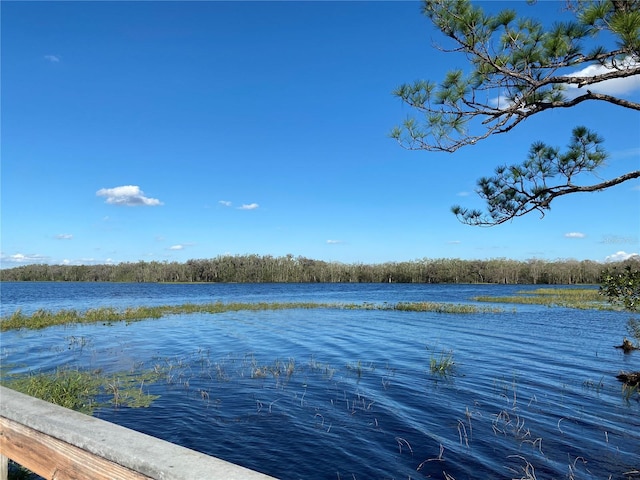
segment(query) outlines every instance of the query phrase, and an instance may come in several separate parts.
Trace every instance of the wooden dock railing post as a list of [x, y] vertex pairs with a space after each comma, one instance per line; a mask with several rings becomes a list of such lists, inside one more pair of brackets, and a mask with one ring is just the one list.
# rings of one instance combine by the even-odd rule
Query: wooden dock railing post
[[75, 480], [79, 479], [98, 480], [217, 480], [268, 480], [273, 478], [258, 472], [135, 431], [34, 398], [0, 386], [0, 480], [7, 479], [7, 458], [12, 460], [44, 478], [55, 480]]

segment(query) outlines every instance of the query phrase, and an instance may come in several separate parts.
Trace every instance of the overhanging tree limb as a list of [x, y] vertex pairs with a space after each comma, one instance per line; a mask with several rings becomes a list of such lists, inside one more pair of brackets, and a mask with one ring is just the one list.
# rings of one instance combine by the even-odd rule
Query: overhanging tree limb
[[[505, 10], [489, 16], [468, 0], [425, 0], [423, 10], [437, 28], [455, 44], [445, 52], [452, 54], [463, 53], [473, 69], [466, 76], [462, 70], [450, 71], [442, 82], [419, 81], [402, 85], [392, 92], [418, 114], [393, 129], [390, 134], [404, 149], [451, 152], [498, 134], [507, 133], [528, 118], [552, 109], [565, 109], [590, 101], [604, 102], [618, 107], [640, 111], [640, 103], [607, 93], [608, 82], [640, 75], [640, 0], [567, 1], [575, 19], [547, 27], [535, 19], [524, 17], [511, 10]], [[581, 126], [574, 131], [569, 151], [565, 154], [539, 143], [533, 145], [541, 148], [521, 165], [498, 171], [495, 177], [479, 180], [479, 193], [487, 202], [488, 213], [454, 207], [454, 211], [463, 222], [475, 225], [496, 225], [533, 211], [544, 213], [555, 198], [572, 193], [603, 190], [640, 176], [637, 170], [611, 180], [579, 188], [572, 182], [579, 173], [593, 171], [601, 165], [606, 155], [600, 145], [603, 139]], [[595, 47], [588, 51], [583, 48], [603, 33], [614, 40], [615, 48]], [[585, 156], [580, 157], [581, 148], [587, 148]]]
[[568, 184], [558, 185], [541, 190], [538, 195], [530, 195], [526, 202], [521, 202], [517, 207], [510, 210], [495, 210], [489, 215], [477, 210], [468, 210], [458, 206], [452, 207], [452, 211], [464, 223], [476, 226], [493, 226], [501, 224], [534, 211], [540, 212], [542, 216], [549, 210], [551, 201], [558, 197], [570, 194], [600, 191], [615, 186], [632, 179], [640, 178], [640, 170], [630, 172], [609, 180], [592, 185], [584, 186], [579, 186]]

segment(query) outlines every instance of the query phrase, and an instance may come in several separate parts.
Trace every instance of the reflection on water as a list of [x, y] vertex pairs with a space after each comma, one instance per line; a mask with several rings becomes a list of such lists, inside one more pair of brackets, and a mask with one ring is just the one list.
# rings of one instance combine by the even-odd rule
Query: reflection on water
[[[96, 416], [285, 479], [446, 478], [443, 472], [455, 478], [524, 478], [534, 472], [537, 478], [626, 478], [624, 473], [640, 469], [640, 408], [637, 400], [625, 401], [615, 375], [620, 370], [640, 369], [638, 354], [625, 355], [613, 347], [624, 334], [628, 314], [530, 306], [509, 308], [504, 313], [464, 315], [390, 311], [312, 310], [233, 312], [215, 315], [180, 315], [126, 325], [57, 327], [35, 332], [7, 332], [2, 334], [2, 362], [17, 371], [50, 370], [62, 365], [116, 372], [143, 366], [163, 373], [163, 381], [142, 388], [162, 396], [146, 409], [101, 409]], [[504, 295], [524, 288], [511, 286], [361, 285], [206, 285], [9, 284], [2, 288], [3, 313], [22, 307], [25, 312], [39, 308], [77, 308], [221, 301], [284, 301], [367, 302], [432, 301], [467, 302], [476, 294]], [[431, 374], [430, 361], [451, 350], [455, 364], [451, 375]]]

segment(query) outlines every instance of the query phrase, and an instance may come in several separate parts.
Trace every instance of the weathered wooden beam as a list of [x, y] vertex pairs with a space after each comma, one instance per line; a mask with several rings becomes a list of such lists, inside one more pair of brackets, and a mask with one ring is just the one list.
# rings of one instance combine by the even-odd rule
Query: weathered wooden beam
[[3, 434], [0, 438], [0, 448], [4, 455], [33, 472], [47, 479], [64, 480], [91, 479], [96, 480], [150, 480], [151, 477], [141, 474], [75, 446], [6, 418], [0, 416], [0, 430]]
[[53, 480], [75, 480], [80, 479], [103, 480], [182, 480], [225, 479], [267, 480], [273, 478], [260, 473], [147, 435], [28, 396], [0, 386], [0, 454], [13, 460], [41, 476]]

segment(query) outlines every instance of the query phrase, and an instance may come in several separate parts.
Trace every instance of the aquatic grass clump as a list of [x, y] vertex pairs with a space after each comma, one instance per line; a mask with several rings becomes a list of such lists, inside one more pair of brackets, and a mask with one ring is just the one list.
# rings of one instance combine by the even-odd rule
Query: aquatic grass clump
[[545, 305], [551, 307], [566, 307], [580, 309], [615, 310], [619, 309], [604, 301], [599, 293], [596, 289], [575, 288], [567, 289], [561, 289], [541, 288], [534, 290], [523, 290], [512, 296], [479, 296], [473, 297], [473, 300], [480, 302], [525, 304], [534, 305]]
[[144, 388], [163, 378], [151, 369], [147, 371], [120, 373], [101, 378], [102, 381], [100, 386], [102, 394], [106, 395], [109, 404], [115, 407], [142, 408], [148, 408], [154, 400], [160, 397], [159, 395], [153, 395], [148, 393]]
[[19, 309], [11, 315], [0, 319], [0, 331], [5, 331], [17, 329], [40, 329], [58, 325], [101, 323], [108, 324], [122, 321], [133, 322], [148, 319], [156, 319], [169, 315], [203, 313], [213, 314], [243, 310], [250, 311], [296, 309], [329, 308], [338, 308], [336, 304], [324, 304], [303, 302], [281, 303], [230, 303], [217, 302], [204, 304], [190, 304], [159, 306], [143, 306], [118, 309], [111, 307], [103, 307], [82, 311], [65, 309], [54, 312], [48, 310], [40, 309], [28, 316]]
[[294, 373], [296, 368], [294, 358], [289, 358], [287, 362], [276, 359], [273, 365], [258, 365], [254, 358], [251, 364], [250, 374], [250, 378], [264, 378], [271, 374], [275, 379], [285, 375], [288, 380]]
[[498, 307], [481, 307], [469, 304], [456, 304], [432, 302], [400, 302], [393, 307], [394, 310], [406, 311], [423, 312], [448, 313], [463, 314], [492, 313], [502, 313], [504, 310]]
[[447, 376], [453, 373], [455, 367], [455, 363], [453, 359], [453, 351], [442, 351], [439, 358], [432, 355], [430, 359], [430, 373], [442, 376]]
[[[256, 358], [253, 353], [249, 353], [244, 356], [241, 370], [237, 373], [242, 377], [248, 376], [253, 379], [262, 379], [271, 376], [279, 382], [281, 378], [286, 378], [287, 382], [292, 377], [296, 370], [296, 361], [292, 356], [285, 361], [279, 359], [275, 359], [272, 364], [261, 364]], [[225, 380], [229, 380], [228, 376]]]
[[317, 361], [312, 357], [309, 362], [309, 367], [312, 372], [321, 372], [327, 379], [331, 380], [336, 372], [336, 369], [332, 367], [328, 364], [321, 363]]
[[635, 396], [636, 400], [640, 401], [640, 389], [639, 384], [631, 385], [624, 383], [622, 387], [622, 393], [623, 397], [627, 402]]
[[583, 300], [594, 301], [602, 297], [600, 296], [599, 290], [591, 288], [538, 288], [534, 290], [522, 290], [516, 293], [521, 294], [547, 295], [554, 296], [561, 296], [567, 298], [575, 298]]
[[95, 398], [98, 394], [101, 381], [98, 376], [88, 372], [63, 368], [59, 368], [55, 372], [47, 373], [30, 374], [18, 377], [5, 382], [6, 386], [12, 389], [57, 405], [84, 413], [90, 414], [95, 406]]
[[91, 415], [96, 408], [108, 406], [134, 408], [147, 407], [160, 396], [148, 394], [144, 388], [161, 378], [152, 371], [126, 372], [104, 375], [98, 370], [91, 371], [61, 367], [52, 372], [44, 372], [13, 375], [8, 375], [3, 378], [1, 383], [7, 387], [20, 392], [60, 406]]
[[24, 328], [25, 329], [41, 329], [57, 325], [101, 323], [107, 324], [122, 321], [132, 321], [144, 318], [159, 318], [161, 313], [149, 307], [128, 308], [123, 310], [119, 310], [111, 307], [102, 307], [84, 311], [80, 311], [73, 309], [65, 309], [54, 312], [48, 310], [40, 309], [29, 315], [24, 314], [21, 310], [18, 310], [10, 316], [0, 319], [0, 331], [5, 331]]

